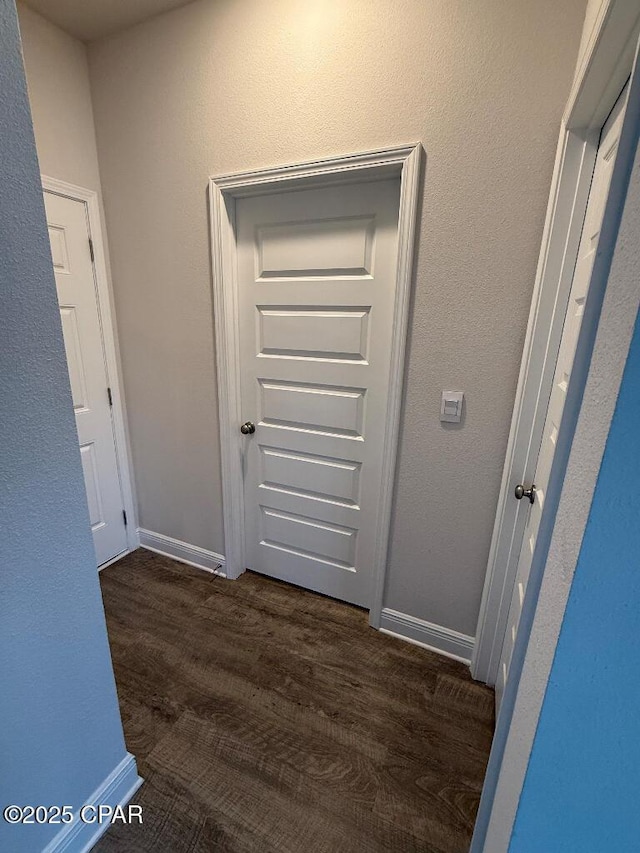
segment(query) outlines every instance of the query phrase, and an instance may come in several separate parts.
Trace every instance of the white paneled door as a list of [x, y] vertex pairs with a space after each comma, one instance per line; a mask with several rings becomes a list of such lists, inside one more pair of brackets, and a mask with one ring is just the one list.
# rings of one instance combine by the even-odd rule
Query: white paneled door
[[569, 300], [554, 378], [533, 485], [525, 491], [523, 487], [520, 499], [530, 501], [530, 507], [518, 564], [496, 684], [496, 701], [499, 706], [507, 679], [542, 514], [558, 436], [573, 366], [585, 303], [591, 280], [591, 275], [597, 251], [601, 227], [626, 106], [627, 92], [626, 88], [616, 103], [602, 131]]
[[106, 367], [99, 308], [89, 235], [87, 208], [84, 202], [46, 191], [44, 198], [61, 319], [88, 503], [89, 515], [98, 566], [127, 550], [127, 538], [112, 419], [109, 384]]
[[400, 178], [293, 191], [238, 199], [236, 209], [238, 302], [242, 402], [246, 564], [248, 568], [368, 608], [372, 595], [375, 535], [378, 518], [395, 300]]

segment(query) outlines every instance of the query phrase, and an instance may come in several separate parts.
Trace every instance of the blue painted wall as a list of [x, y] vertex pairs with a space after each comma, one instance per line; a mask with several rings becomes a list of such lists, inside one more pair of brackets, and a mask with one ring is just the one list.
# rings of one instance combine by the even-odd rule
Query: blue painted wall
[[[13, 0], [0, 0], [0, 804], [68, 804], [78, 808], [126, 756], [91, 538], [40, 187], [37, 162]], [[0, 818], [0, 850], [12, 853], [32, 853], [42, 849], [60, 827], [50, 826], [12, 827]]]
[[640, 849], [640, 493], [640, 324], [638, 318], [570, 594], [512, 836], [510, 853], [626, 853]]

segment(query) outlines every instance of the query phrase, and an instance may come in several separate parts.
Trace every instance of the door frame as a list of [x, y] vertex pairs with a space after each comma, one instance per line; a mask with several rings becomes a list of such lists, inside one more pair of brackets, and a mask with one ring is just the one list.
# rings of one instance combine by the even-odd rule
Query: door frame
[[[637, 174], [632, 170], [637, 159], [640, 134], [640, 40], [630, 80], [626, 112], [600, 239], [603, 250], [595, 262], [591, 288], [596, 284], [597, 302], [605, 296], [597, 328], [578, 340], [583, 353], [577, 385], [573, 390], [573, 374], [568, 397], [570, 437], [564, 448], [558, 444], [557, 454], [562, 454], [555, 483], [546, 493], [554, 499], [550, 520], [542, 522], [539, 535], [544, 547], [536, 547], [510, 672], [498, 718], [475, 827], [470, 853], [505, 853], [509, 849], [516, 816], [577, 563], [636, 320], [639, 297], [638, 283], [632, 272], [638, 265], [637, 236], [633, 229], [633, 215], [637, 206], [636, 197], [626, 197], [630, 181], [638, 189]], [[628, 217], [625, 205], [632, 203]], [[600, 304], [595, 305], [596, 314], [600, 314]], [[618, 3], [628, 4], [627, 0], [614, 0]]]
[[[562, 120], [548, 205], [501, 484], [471, 667], [472, 676], [493, 686], [496, 682], [517, 566], [525, 528], [527, 508], [513, 499], [513, 488], [517, 483], [533, 481], [546, 413], [545, 401], [550, 394], [599, 142], [600, 130], [631, 72], [640, 24], [640, 10], [635, 0], [609, 0], [602, 4], [581, 64], [577, 71]], [[600, 312], [590, 311], [584, 316], [582, 336], [593, 338]], [[604, 283], [600, 281], [590, 301], [601, 299]], [[589, 355], [584, 349], [575, 356], [584, 360]], [[596, 278], [603, 267], [601, 263], [593, 270]], [[629, 163], [621, 163], [617, 170], [628, 168]], [[616, 192], [614, 177], [610, 193]]]
[[42, 190], [83, 203], [86, 211], [88, 230], [93, 249], [93, 270], [102, 341], [102, 346], [108, 385], [112, 393], [111, 415], [121, 495], [127, 518], [126, 531], [127, 549], [97, 568], [101, 570], [123, 556], [139, 547], [139, 542], [133, 480], [126, 426], [126, 409], [119, 368], [119, 358], [112, 293], [110, 289], [100, 205], [97, 192], [41, 174]]
[[402, 395], [406, 337], [413, 272], [419, 188], [423, 149], [420, 143], [408, 145], [262, 170], [244, 172], [209, 178], [209, 205], [211, 236], [211, 256], [217, 368], [226, 570], [229, 578], [238, 578], [245, 570], [245, 537], [242, 450], [238, 427], [241, 421], [238, 291], [236, 254], [235, 209], [237, 199], [271, 193], [399, 177], [401, 185], [398, 230], [398, 255], [396, 269], [396, 294], [392, 338], [389, 391], [386, 414], [379, 517], [375, 547], [374, 584], [369, 622], [379, 628], [385, 579]]

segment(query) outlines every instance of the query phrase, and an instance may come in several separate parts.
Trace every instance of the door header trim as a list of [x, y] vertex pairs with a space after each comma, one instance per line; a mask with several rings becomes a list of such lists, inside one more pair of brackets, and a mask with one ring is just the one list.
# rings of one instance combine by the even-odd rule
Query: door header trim
[[286, 185], [297, 188], [308, 185], [316, 187], [326, 183], [330, 184], [369, 179], [374, 173], [377, 180], [389, 177], [401, 176], [412, 163], [412, 158], [419, 160], [422, 147], [420, 143], [385, 149], [380, 149], [332, 158], [305, 162], [211, 177], [210, 184], [226, 195], [231, 195], [235, 198], [258, 195], [271, 192], [275, 189], [283, 190]]

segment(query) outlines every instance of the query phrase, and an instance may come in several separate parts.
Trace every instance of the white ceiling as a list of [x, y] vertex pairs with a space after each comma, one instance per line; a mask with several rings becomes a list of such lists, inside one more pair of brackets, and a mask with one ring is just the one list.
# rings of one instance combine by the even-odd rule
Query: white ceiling
[[91, 41], [127, 28], [160, 13], [185, 5], [192, 0], [23, 0], [27, 5], [47, 19], [68, 33], [84, 41]]

